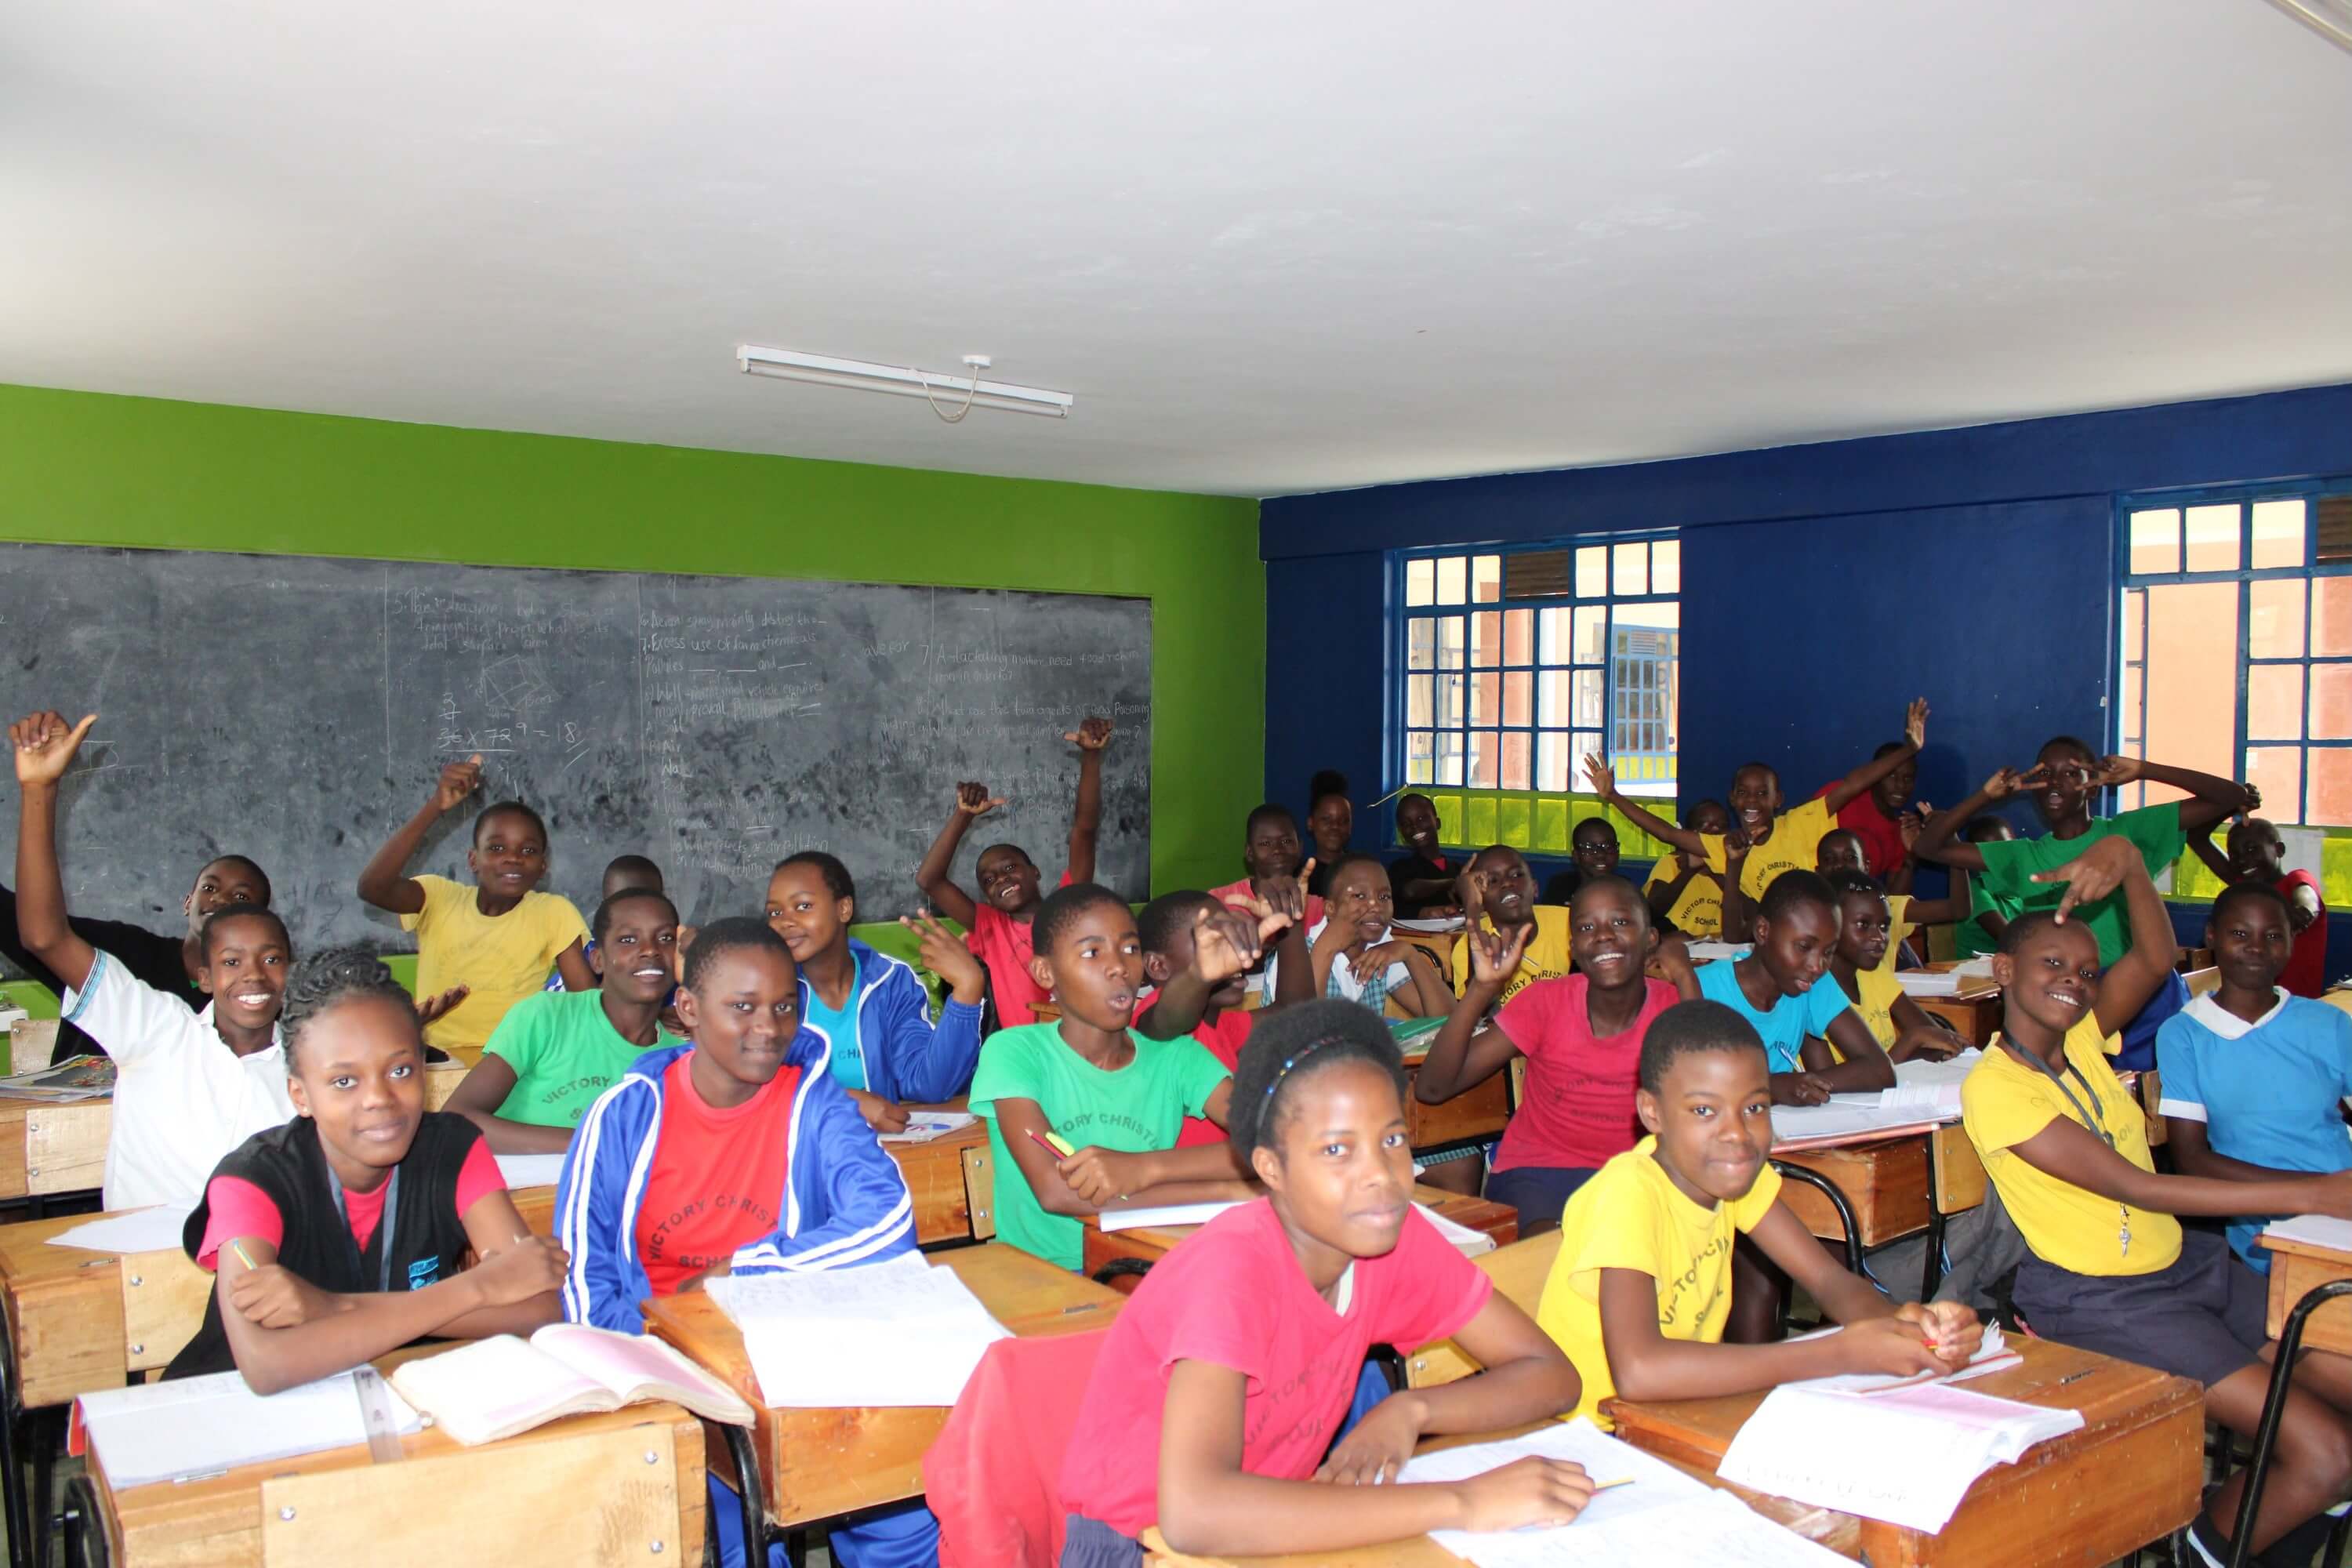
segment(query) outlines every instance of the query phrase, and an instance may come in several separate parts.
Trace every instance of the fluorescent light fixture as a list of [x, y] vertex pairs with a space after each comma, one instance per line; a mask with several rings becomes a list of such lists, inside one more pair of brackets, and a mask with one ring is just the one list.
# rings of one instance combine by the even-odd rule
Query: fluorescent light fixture
[[2270, 0], [2277, 8], [2341, 47], [2352, 51], [2352, 0]]
[[[942, 405], [960, 411], [964, 405], [1066, 419], [1075, 399], [1069, 394], [903, 367], [744, 344], [736, 351], [741, 371], [745, 374], [820, 385], [925, 398], [946, 418]], [[967, 368], [984, 369], [990, 363], [986, 356], [966, 356]]]

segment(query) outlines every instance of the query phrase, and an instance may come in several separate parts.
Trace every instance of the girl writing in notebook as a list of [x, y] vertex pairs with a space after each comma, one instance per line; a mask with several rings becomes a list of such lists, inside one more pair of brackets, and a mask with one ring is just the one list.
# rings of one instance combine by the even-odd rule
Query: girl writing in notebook
[[417, 1013], [406, 992], [372, 952], [345, 947], [311, 959], [288, 985], [285, 1026], [292, 1121], [251, 1138], [220, 1162], [183, 1232], [188, 1256], [217, 1277], [202, 1327], [165, 1373], [171, 1378], [237, 1369], [256, 1393], [269, 1394], [352, 1368], [425, 1336], [468, 1337], [529, 1332], [559, 1318], [562, 1253], [525, 1230], [481, 1133], [463, 1117], [425, 1110], [425, 1055]]
[[[1563, 1352], [1413, 1208], [1400, 1052], [1381, 1019], [1361, 1006], [1328, 999], [1307, 1002], [1267, 1020], [1245, 1044], [1233, 1097], [1233, 1138], [1269, 1194], [1220, 1215], [1152, 1268], [1108, 1332], [1068, 1447], [1058, 1491], [1071, 1521], [1063, 1568], [1127, 1568], [1140, 1562], [1139, 1534], [1155, 1522], [1174, 1551], [1207, 1555], [1335, 1552], [1442, 1528], [1493, 1531], [1570, 1521], [1589, 1500], [1594, 1482], [1575, 1464], [1529, 1458], [1460, 1483], [1393, 1485], [1422, 1436], [1507, 1429], [1572, 1408], [1580, 1384]], [[1450, 1336], [1486, 1369], [1476, 1378], [1389, 1395], [1332, 1447], [1353, 1397], [1366, 1349], [1378, 1342], [1405, 1352]]]

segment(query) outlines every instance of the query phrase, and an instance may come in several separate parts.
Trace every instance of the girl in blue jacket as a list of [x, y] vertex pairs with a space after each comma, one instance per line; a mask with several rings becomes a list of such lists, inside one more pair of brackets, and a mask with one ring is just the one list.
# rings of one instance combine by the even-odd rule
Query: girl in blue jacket
[[842, 861], [823, 851], [803, 851], [779, 863], [767, 888], [765, 921], [786, 943], [799, 970], [803, 1026], [826, 1038], [832, 1071], [877, 1132], [903, 1131], [908, 1121], [906, 1102], [936, 1104], [968, 1089], [980, 1051], [985, 973], [978, 957], [935, 920], [901, 921], [921, 939], [921, 962], [950, 988], [935, 1026], [926, 989], [909, 966], [849, 936], [856, 913], [855, 883]]
[[[571, 1255], [562, 1297], [566, 1319], [625, 1332], [643, 1332], [642, 1300], [692, 1289], [719, 1274], [853, 1268], [913, 1249], [912, 1199], [898, 1169], [829, 1070], [825, 1039], [802, 1025], [800, 981], [785, 942], [760, 921], [736, 916], [704, 927], [688, 953], [678, 1012], [692, 1038], [688, 1046], [647, 1050], [583, 1114], [559, 1182], [556, 1215], [560, 1245]], [[869, 1515], [833, 1531], [834, 1552], [845, 1568], [908, 1568], [937, 1560], [937, 1522], [919, 1502]], [[714, 1476], [712, 1504], [729, 1568], [742, 1568], [740, 1503]]]

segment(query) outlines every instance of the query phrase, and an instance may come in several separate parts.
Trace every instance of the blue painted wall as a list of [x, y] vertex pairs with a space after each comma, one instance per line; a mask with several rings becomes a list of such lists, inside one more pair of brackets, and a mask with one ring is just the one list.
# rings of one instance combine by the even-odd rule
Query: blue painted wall
[[[1688, 795], [1720, 793], [1737, 764], [1754, 757], [1780, 768], [1790, 795], [1808, 793], [1899, 733], [1905, 701], [1924, 693], [1934, 707], [1920, 791], [1937, 805], [1958, 798], [1999, 764], [2025, 764], [2048, 735], [2070, 731], [2104, 745], [2115, 605], [2115, 498], [2155, 489], [2352, 474], [2352, 384], [2238, 398], [1626, 466], [1449, 480], [1269, 500], [1260, 509], [1268, 595], [1267, 793], [1301, 808], [1311, 772], [1328, 765], [1348, 772], [1360, 804], [1385, 793], [1386, 549], [1540, 540], [1672, 527], [1683, 531], [1683, 772]], [[1360, 813], [1359, 846], [1392, 844], [1392, 816]], [[2337, 971], [2352, 970], [2352, 918], [2338, 918], [2333, 932]]]

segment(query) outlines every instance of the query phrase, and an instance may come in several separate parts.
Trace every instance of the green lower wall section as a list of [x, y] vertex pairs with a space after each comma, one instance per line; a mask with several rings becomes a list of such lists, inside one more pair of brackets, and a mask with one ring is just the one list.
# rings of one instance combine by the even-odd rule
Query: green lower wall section
[[[1258, 799], [1264, 773], [1265, 592], [1255, 501], [257, 410], [0, 385], [0, 538], [22, 541], [970, 586], [1142, 596], [1153, 599], [1152, 879], [1155, 889], [1211, 886], [1234, 876], [1242, 819]], [[72, 694], [12, 689], [8, 703], [74, 706]], [[981, 448], [988, 435], [977, 422], [956, 432]]]

